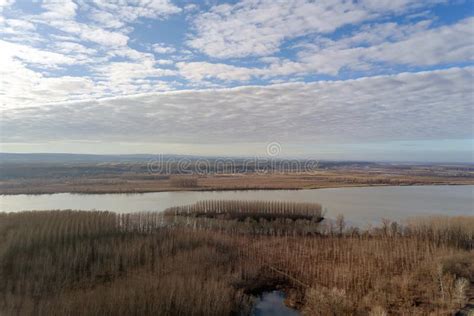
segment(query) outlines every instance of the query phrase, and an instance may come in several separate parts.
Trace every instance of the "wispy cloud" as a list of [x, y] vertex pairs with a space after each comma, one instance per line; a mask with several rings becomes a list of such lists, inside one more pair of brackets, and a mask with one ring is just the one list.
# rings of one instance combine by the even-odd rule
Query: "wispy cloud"
[[178, 64], [182, 75], [191, 81], [200, 81], [213, 78], [226, 81], [247, 81], [253, 78], [270, 78], [279, 76], [321, 74], [337, 76], [342, 69], [349, 69], [359, 71], [369, 71], [375, 68], [380, 68], [382, 64], [388, 67], [396, 65], [421, 66], [442, 65], [454, 62], [470, 62], [474, 60], [474, 18], [467, 18], [451, 25], [429, 28], [430, 21], [423, 21], [415, 24], [399, 25], [392, 23], [376, 24], [337, 40], [331, 40], [327, 38], [319, 38], [313, 43], [306, 43], [295, 46], [298, 50], [297, 58], [293, 60], [282, 58], [266, 58], [267, 64], [261, 67], [241, 67], [220, 63], [198, 62], [182, 63]]
[[[283, 2], [267, 0], [245, 0], [234, 5], [224, 4], [213, 7], [210, 11], [199, 16], [194, 22], [195, 34], [189, 41], [189, 45], [204, 52], [210, 56], [221, 58], [250, 56], [264, 56], [277, 52], [284, 40], [314, 33], [321, 34], [328, 34], [343, 26], [351, 24], [357, 24], [379, 18], [387, 14], [402, 14], [420, 6], [420, 2], [407, 0], [383, 1], [320, 1], [292, 0]], [[424, 5], [432, 5], [435, 1]]]

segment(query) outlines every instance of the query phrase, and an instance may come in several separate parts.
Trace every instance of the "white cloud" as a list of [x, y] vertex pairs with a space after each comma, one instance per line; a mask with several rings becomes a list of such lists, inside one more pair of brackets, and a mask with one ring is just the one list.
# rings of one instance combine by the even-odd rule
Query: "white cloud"
[[59, 65], [64, 65], [76, 63], [77, 61], [73, 58], [69, 56], [58, 53], [48, 51], [35, 48], [27, 45], [23, 45], [0, 40], [0, 66], [1, 64], [0, 70], [5, 67], [13, 59], [18, 59], [24, 61], [25, 63], [38, 65], [46, 67], [56, 67]]
[[174, 61], [173, 60], [165, 59], [160, 59], [156, 61], [158, 63], [156, 64], [163, 65], [170, 65], [174, 64]]
[[47, 11], [43, 13], [42, 12], [41, 17], [48, 20], [66, 19], [70, 19], [75, 17], [78, 6], [74, 1], [70, 0], [46, 0], [42, 2], [42, 7]]
[[185, 5], [183, 9], [187, 12], [189, 12], [194, 11], [199, 9], [199, 6], [195, 4], [188, 4], [186, 5]]
[[[45, 102], [54, 102], [112, 95], [131, 93], [168, 90], [169, 86], [157, 78], [162, 76], [173, 75], [173, 71], [159, 68], [152, 54], [139, 52], [129, 48], [123, 48], [112, 49], [107, 52], [111, 56], [105, 57], [97, 56], [97, 50], [74, 42], [55, 42], [54, 52], [43, 50], [29, 46], [0, 40], [0, 103], [4, 108], [23, 107]], [[77, 65], [92, 66], [91, 71], [93, 78], [83, 75], [79, 77], [63, 75], [50, 75], [54, 70]], [[108, 59], [116, 56], [125, 57], [131, 61], [111, 62]]]
[[[383, 63], [398, 65], [425, 66], [443, 64], [454, 62], [464, 62], [473, 60], [474, 43], [472, 39], [474, 35], [474, 18], [468, 18], [451, 25], [443, 26], [427, 30], [425, 22], [414, 26], [399, 26], [393, 27], [388, 24], [381, 34], [377, 32], [382, 28], [375, 28], [375, 32], [371, 30], [359, 33], [354, 36], [337, 41], [328, 41], [325, 47], [317, 46], [312, 50], [303, 50], [299, 55], [299, 61], [307, 66], [308, 71], [336, 75], [344, 67], [355, 69], [361, 65], [370, 69], [372, 64]], [[373, 43], [374, 45], [365, 46], [364, 43]]]
[[[32, 1], [30, 11], [10, 0], [0, 0], [0, 74], [1, 140], [7, 142], [69, 141], [75, 139], [88, 141], [146, 143], [174, 142], [178, 144], [223, 143], [232, 144], [238, 141], [265, 142], [269, 140], [313, 142], [356, 142], [453, 138], [472, 138], [472, 86], [474, 69], [470, 67], [362, 78], [355, 80], [303, 83], [314, 75], [329, 75], [340, 78], [458, 66], [464, 67], [474, 60], [474, 18], [448, 19], [439, 12], [447, 6], [431, 10], [431, 6], [444, 0], [423, 1], [407, 0], [285, 0], [246, 0], [213, 6], [205, 12], [214, 1], [194, 5], [178, 0], [180, 8], [170, 0], [54, 0]], [[170, 23], [159, 21], [179, 13], [184, 14]], [[245, 86], [229, 89], [221, 88], [257, 82], [263, 86]], [[165, 28], [182, 22], [168, 35]], [[171, 91], [200, 87], [215, 89]]]
[[445, 70], [362, 78], [355, 80], [284, 84], [265, 86], [251, 86], [228, 89], [194, 90], [149, 94], [36, 106], [23, 109], [11, 109], [2, 113], [3, 142], [29, 142], [55, 140], [124, 141], [194, 143], [217, 143], [238, 141], [265, 142], [270, 137], [276, 141], [307, 141], [327, 143], [402, 140], [459, 139], [472, 137], [472, 120], [473, 116], [471, 83], [474, 75], [474, 68], [453, 68]]
[[[340, 0], [334, 1], [318, 1], [296, 0], [281, 1], [265, 0], [245, 0], [233, 5], [225, 4], [215, 6], [208, 12], [201, 14], [194, 22], [195, 33], [188, 42], [190, 46], [201, 51], [210, 56], [221, 58], [250, 56], [248, 55], [265, 56], [277, 52], [284, 39], [293, 38], [314, 33], [319, 34], [330, 33], [345, 25], [352, 24], [356, 25], [364, 21], [374, 19], [388, 13], [399, 13], [416, 8], [421, 5], [419, 1], [400, 0], [396, 1], [384, 1], [383, 4], [376, 1], [360, 1], [356, 2]], [[438, 1], [423, 4], [426, 6]]]
[[[56, 52], [52, 52], [10, 42], [0, 40], [0, 105], [4, 108], [21, 107], [46, 102], [55, 102], [68, 100], [81, 99], [94, 96], [99, 91], [90, 78], [69, 76], [53, 76], [47, 74], [52, 71], [67, 66], [79, 64], [90, 61], [87, 57], [88, 49], [76, 43], [66, 43], [58, 44]], [[70, 54], [73, 49], [75, 54]]]
[[267, 79], [278, 76], [317, 74], [327, 74], [335, 76], [344, 68], [354, 70], [370, 70], [382, 63], [391, 65], [422, 66], [440, 65], [455, 62], [468, 62], [474, 60], [474, 40], [474, 18], [467, 18], [456, 23], [435, 28], [429, 28], [432, 21], [422, 21], [415, 24], [401, 25], [394, 23], [385, 23], [366, 26], [350, 35], [337, 40], [332, 40], [322, 37], [317, 38], [313, 43], [305, 42], [294, 47], [301, 50], [295, 60], [283, 59], [275, 57], [263, 57], [259, 60], [267, 64], [262, 68], [254, 67], [233, 66], [221, 63], [198, 62], [178, 63], [181, 75], [189, 80], [197, 82], [204, 80], [220, 79], [226, 81], [247, 81], [254, 77]]
[[5, 19], [5, 24], [15, 29], [23, 31], [30, 31], [35, 29], [35, 28], [34, 24], [24, 20], [16, 19]]
[[117, 18], [117, 16], [112, 13], [104, 11], [94, 9], [89, 16], [93, 21], [97, 23], [106, 28], [120, 28], [126, 26], [125, 22], [124, 22]]
[[0, 0], [0, 10], [4, 7], [6, 7], [11, 5], [16, 1], [14, 0]]
[[116, 47], [128, 45], [127, 44], [129, 37], [123, 33], [110, 31], [97, 27], [88, 25], [71, 20], [54, 20], [52, 21], [46, 21], [49, 25], [53, 26], [62, 31], [76, 36], [85, 41], [93, 42], [105, 46], [109, 46]]
[[113, 62], [97, 69], [98, 73], [102, 73], [109, 77], [112, 82], [118, 83], [123, 81], [127, 81], [134, 78], [139, 79], [149, 77], [159, 77], [163, 76], [174, 75], [174, 71], [166, 69], [155, 68], [156, 63], [152, 60], [145, 60], [141, 62]]
[[175, 75], [175, 71], [168, 69], [159, 68], [159, 63], [152, 58], [144, 58], [140, 60], [123, 62], [113, 62], [100, 66], [96, 67], [95, 72], [96, 79], [106, 84], [111, 93], [115, 95], [124, 94], [130, 94], [144, 92], [169, 90], [170, 86], [158, 78], [165, 76], [171, 76]]
[[36, 26], [29, 21], [17, 18], [11, 18], [3, 17], [0, 13], [0, 38], [14, 42], [21, 43], [21, 44], [32, 43], [41, 41], [40, 37], [36, 33]]
[[129, 38], [126, 34], [132, 30], [131, 28], [125, 28], [126, 24], [133, 22], [139, 18], [163, 18], [169, 15], [180, 12], [181, 9], [177, 7], [167, 0], [137, 1], [103, 1], [99, 0], [91, 2], [82, 2], [82, 9], [89, 14], [84, 15], [95, 23], [80, 23], [75, 18], [79, 8], [77, 4], [71, 0], [63, 1], [53, 0], [43, 1], [42, 7], [47, 11], [39, 15], [30, 16], [31, 20], [37, 23], [42, 23], [56, 28], [60, 31], [75, 35], [83, 40], [93, 42], [101, 45], [118, 47], [127, 45]]
[[93, 56], [93, 55], [97, 54], [97, 50], [83, 45], [75, 42], [65, 41], [55, 42], [55, 51], [56, 51], [63, 54], [69, 55], [80, 54], [89, 55]]
[[154, 52], [160, 54], [166, 54], [173, 53], [177, 50], [175, 48], [169, 45], [166, 45], [162, 43], [156, 43], [152, 45], [152, 47]]
[[[3, 37], [0, 41], [0, 103], [7, 108], [16, 107], [26, 107], [32, 104], [80, 99], [143, 92], [169, 90], [171, 85], [162, 81], [160, 77], [174, 75], [175, 71], [168, 69], [161, 69], [159, 65], [172, 65], [172, 60], [156, 60], [152, 53], [139, 51], [128, 46], [129, 36], [132, 30], [129, 24], [141, 18], [154, 18], [163, 19], [182, 10], [167, 0], [101, 1], [46, 0], [35, 4], [41, 10], [35, 14], [27, 13], [21, 14], [20, 8], [14, 8], [0, 16], [0, 33]], [[162, 46], [169, 52], [174, 51], [170, 46]], [[12, 3], [1, 2], [3, 7]]]
[[12, 59], [6, 60], [0, 59], [0, 105], [6, 112], [13, 108], [21, 108], [33, 104], [82, 99], [86, 97], [92, 97], [97, 90], [91, 79], [84, 77], [60, 76], [62, 77], [47, 77], [26, 67], [24, 63], [17, 59]]
[[256, 68], [250, 68], [240, 67], [224, 64], [219, 64], [204, 62], [179, 62], [175, 65], [178, 67], [180, 75], [191, 81], [200, 82], [204, 80], [217, 79], [225, 81], [248, 81], [254, 76], [258, 76], [261, 70]]
[[401, 13], [410, 10], [435, 4], [440, 3], [446, 2], [446, 0], [430, 0], [424, 1], [402, 0], [361, 0], [359, 3], [368, 10], [378, 12], [384, 12]]
[[154, 60], [154, 58], [153, 54], [149, 53], [142, 52], [131, 48], [127, 46], [123, 46], [121, 47], [117, 47], [109, 49], [106, 51], [106, 55], [110, 57], [120, 57], [128, 59], [132, 61], [137, 61], [135, 62], [146, 60]]
[[[64, 41], [55, 43], [53, 48], [54, 52], [0, 40], [0, 104], [6, 108], [16, 107], [23, 107], [45, 102], [53, 102], [143, 92], [170, 90], [170, 85], [163, 82], [159, 77], [175, 75], [175, 71], [168, 69], [162, 69], [159, 65], [170, 65], [170, 60], [155, 60], [153, 54], [136, 51], [126, 46], [109, 49], [102, 57], [97, 50], [75, 42]], [[53, 75], [54, 70], [80, 66], [89, 67], [91, 77], [84, 75], [79, 77], [60, 75]], [[109, 60], [116, 57], [124, 58], [122, 62], [113, 62]]]
[[[134, 0], [130, 1], [112, 0], [95, 0], [91, 2], [97, 8], [96, 11], [109, 13], [115, 17], [119, 21], [128, 23], [136, 20], [141, 17], [148, 18], [162, 18], [174, 14], [179, 13], [181, 9], [168, 0]], [[107, 23], [110, 24], [111, 17], [107, 14]], [[96, 22], [101, 22], [98, 18]], [[117, 25], [111, 27], [117, 27]]]
[[372, 56], [367, 57], [376, 59], [374, 60], [384, 61], [395, 64], [420, 65], [434, 65], [444, 63], [463, 61], [470, 61], [474, 60], [473, 50], [474, 52], [474, 18], [468, 18], [452, 25], [444, 26], [417, 33], [398, 42], [392, 43], [384, 43], [376, 48]]

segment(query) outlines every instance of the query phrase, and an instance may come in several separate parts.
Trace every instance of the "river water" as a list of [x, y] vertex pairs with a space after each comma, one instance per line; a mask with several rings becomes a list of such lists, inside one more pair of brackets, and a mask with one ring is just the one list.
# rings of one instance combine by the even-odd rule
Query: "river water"
[[118, 212], [161, 211], [172, 206], [190, 204], [200, 200], [215, 199], [246, 200], [280, 200], [302, 202], [316, 202], [321, 204], [326, 211], [326, 217], [334, 218], [339, 214], [343, 214], [348, 222], [359, 225], [378, 222], [382, 218], [388, 218], [394, 220], [402, 220], [408, 217], [427, 215], [474, 215], [474, 185], [464, 186], [401, 186], [340, 188], [309, 190], [261, 190], [239, 191], [197, 191], [163, 192], [136, 194], [73, 194], [69, 193], [30, 195], [0, 195], [0, 211], [12, 212], [26, 210], [50, 210], [55, 209], [106, 210]]

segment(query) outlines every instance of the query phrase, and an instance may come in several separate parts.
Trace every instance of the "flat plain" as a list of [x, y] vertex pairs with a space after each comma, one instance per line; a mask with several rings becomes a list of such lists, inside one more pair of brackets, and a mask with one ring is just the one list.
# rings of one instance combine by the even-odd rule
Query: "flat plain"
[[95, 162], [91, 163], [69, 162], [5, 162], [0, 165], [0, 194], [34, 194], [71, 192], [72, 193], [136, 193], [193, 190], [197, 191], [210, 190], [292, 189], [310, 189], [342, 187], [416, 185], [474, 185], [474, 166], [467, 164], [423, 164], [356, 163], [352, 162], [330, 163], [321, 163], [317, 168], [302, 171], [293, 167], [277, 168], [256, 167], [244, 169], [238, 164], [230, 168], [203, 171], [195, 164], [190, 164], [185, 170], [178, 170], [168, 166], [161, 168], [164, 172], [154, 172], [146, 162]]

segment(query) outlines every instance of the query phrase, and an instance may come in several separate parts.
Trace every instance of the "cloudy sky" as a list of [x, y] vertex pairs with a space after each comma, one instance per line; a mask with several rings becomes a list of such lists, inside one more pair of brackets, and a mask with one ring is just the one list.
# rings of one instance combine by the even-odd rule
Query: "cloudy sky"
[[52, 1], [0, 0], [0, 60], [1, 152], [164, 153], [217, 155], [265, 155], [267, 144], [277, 142], [281, 147], [281, 156], [342, 159], [473, 162], [474, 140], [474, 1], [364, 0], [268, 0], [221, 1], [149, 0], [74, 0]]

